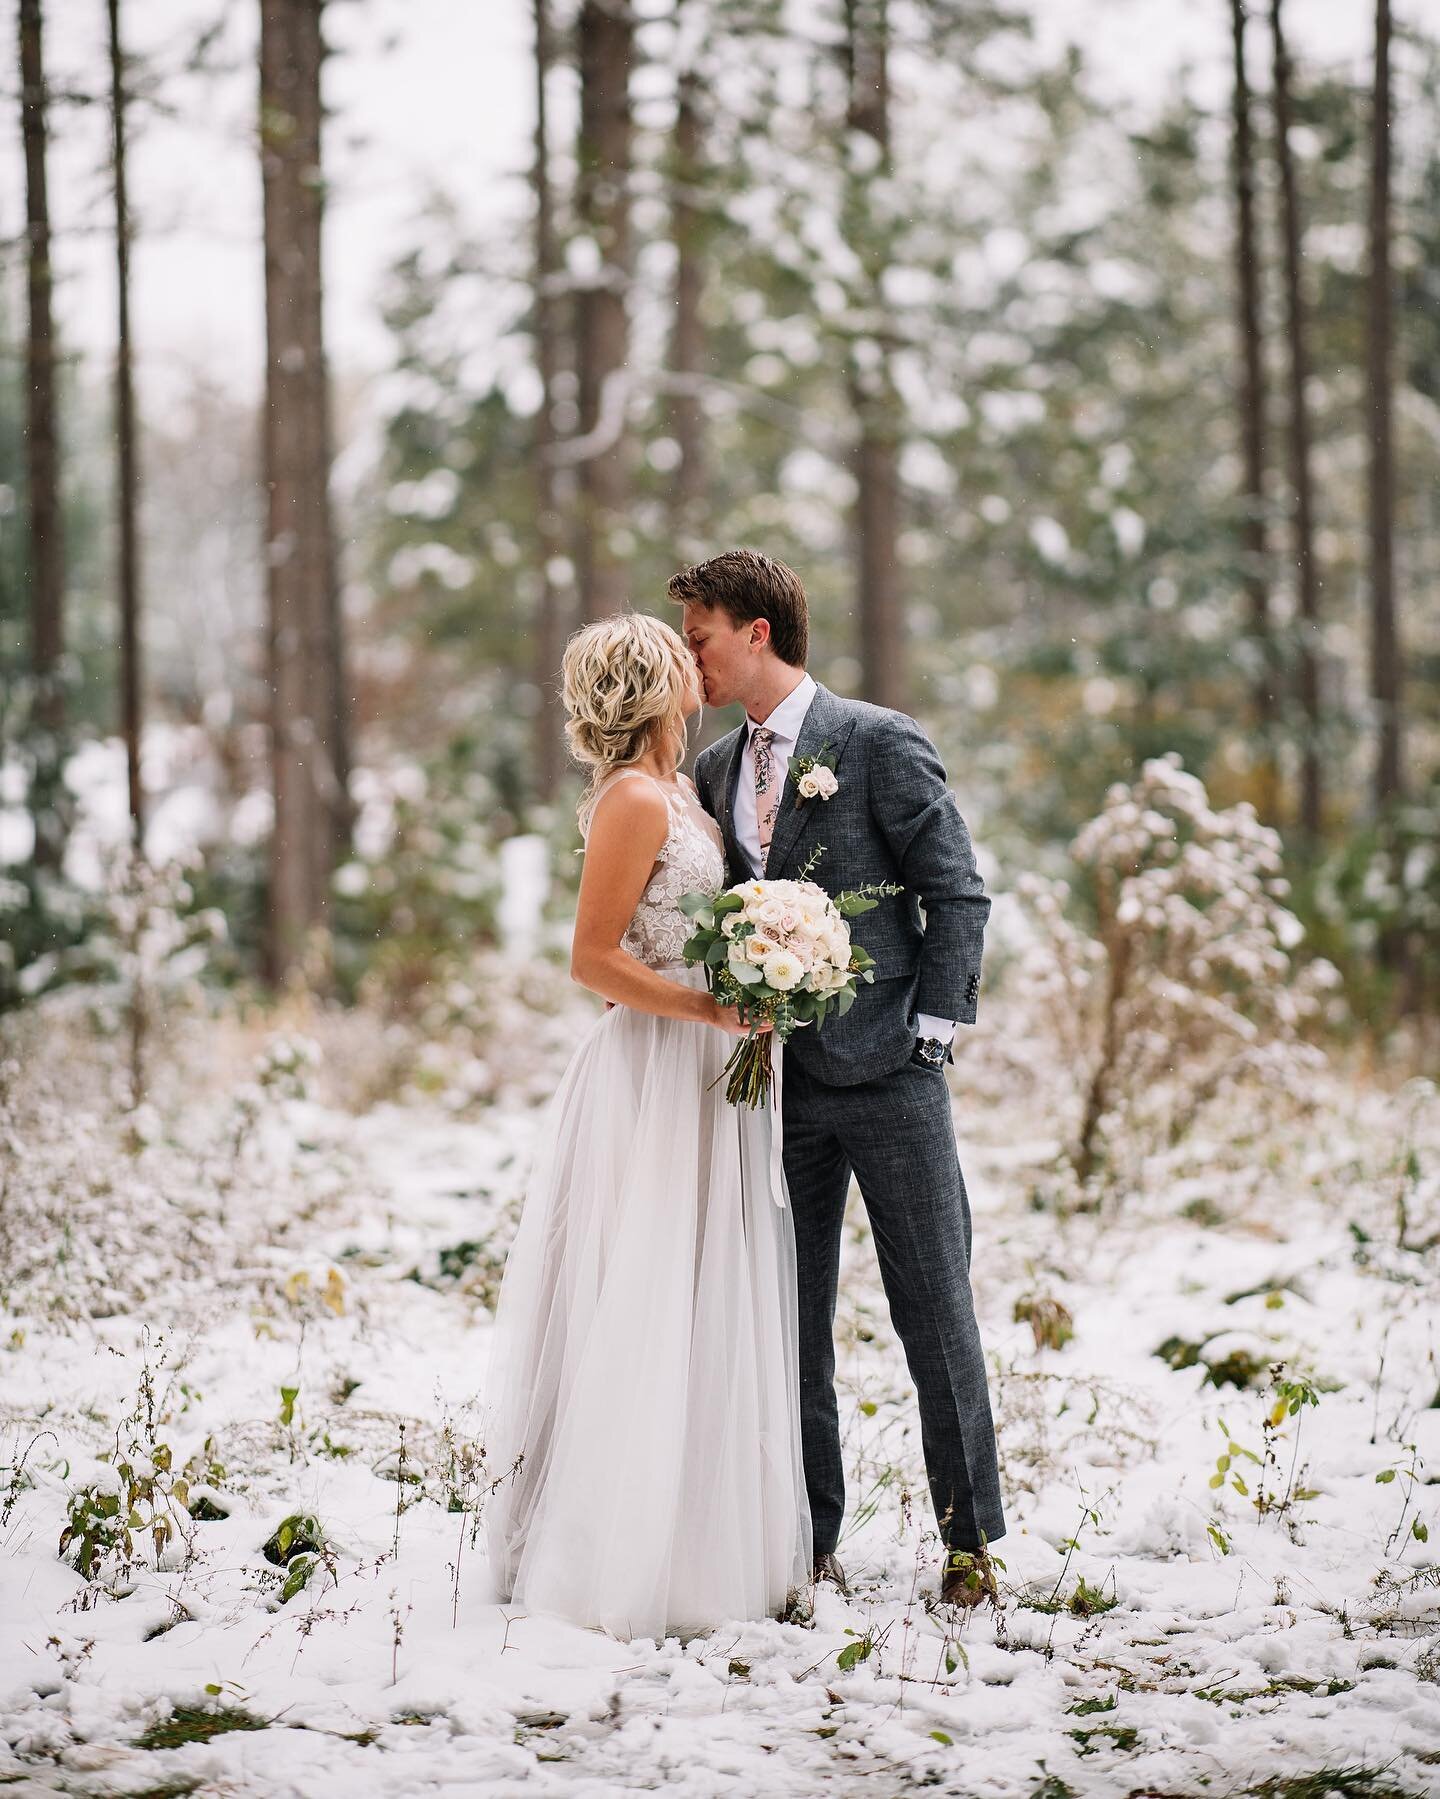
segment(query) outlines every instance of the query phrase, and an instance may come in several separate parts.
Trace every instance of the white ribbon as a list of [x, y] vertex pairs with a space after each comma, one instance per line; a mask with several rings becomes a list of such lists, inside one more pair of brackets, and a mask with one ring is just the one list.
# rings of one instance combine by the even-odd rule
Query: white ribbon
[[783, 1128], [781, 1107], [783, 1083], [783, 1044], [777, 1041], [772, 1043], [773, 1096], [770, 1108], [770, 1145], [769, 1174], [772, 1198], [777, 1207], [784, 1209], [783, 1164]]

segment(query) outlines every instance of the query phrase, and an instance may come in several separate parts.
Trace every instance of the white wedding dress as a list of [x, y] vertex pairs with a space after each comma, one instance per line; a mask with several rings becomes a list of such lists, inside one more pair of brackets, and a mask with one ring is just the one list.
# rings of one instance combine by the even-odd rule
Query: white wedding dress
[[[736, 1041], [709, 1026], [615, 1006], [581, 1038], [537, 1133], [538, 1151], [498, 1304], [486, 1463], [502, 1481], [488, 1502], [486, 1523], [493, 1577], [503, 1599], [625, 1638], [691, 1634], [724, 1621], [774, 1616], [810, 1577], [811, 1529], [800, 1450], [794, 1232], [778, 1154], [771, 1156], [771, 1113], [731, 1107], [717, 1078]], [[691, 926], [676, 904], [687, 890], [717, 891], [725, 881], [721, 838], [691, 788], [656, 782], [671, 810], [668, 836], [621, 945], [668, 980], [703, 988], [704, 974], [680, 959]], [[652, 779], [628, 769], [610, 778]]]

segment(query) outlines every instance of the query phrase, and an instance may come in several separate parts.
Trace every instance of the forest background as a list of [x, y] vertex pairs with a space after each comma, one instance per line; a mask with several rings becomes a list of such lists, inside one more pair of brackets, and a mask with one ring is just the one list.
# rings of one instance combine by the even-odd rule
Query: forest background
[[1440, 399], [1440, 43], [1417, 7], [1210, 6], [739, 0], [451, 8], [296, 4], [49, 7], [8, 6], [8, 42], [44, 51], [40, 82], [11, 71], [0, 330], [0, 859], [7, 867], [0, 993], [11, 1006], [96, 965], [98, 865], [88, 845], [121, 842], [140, 818], [152, 859], [198, 853], [187, 904], [224, 913], [226, 978], [278, 979], [306, 952], [320, 984], [421, 992], [442, 958], [494, 935], [508, 838], [545, 835], [565, 900], [575, 839], [553, 693], [560, 645], [577, 622], [627, 604], [661, 612], [669, 572], [730, 543], [757, 543], [801, 571], [815, 608], [813, 672], [838, 690], [909, 707], [931, 728], [1001, 886], [1049, 868], [1113, 783], [1164, 753], [1283, 832], [1296, 914], [1346, 979], [1344, 1020], [1386, 1032], [1433, 1001], [1440, 881], [1436, 817]]

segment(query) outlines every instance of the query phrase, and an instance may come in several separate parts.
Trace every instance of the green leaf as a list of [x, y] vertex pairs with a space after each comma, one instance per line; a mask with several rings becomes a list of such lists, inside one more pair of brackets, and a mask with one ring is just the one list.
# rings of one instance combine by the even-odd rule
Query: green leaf
[[730, 913], [742, 910], [745, 902], [741, 895], [730, 892], [721, 894], [714, 902], [711, 909], [716, 917], [720, 918]]
[[867, 1417], [873, 1417], [877, 1414], [878, 1408], [876, 1402], [866, 1400], [860, 1402], [859, 1408], [862, 1414]]
[[837, 1654], [837, 1665], [843, 1671], [850, 1672], [862, 1661], [868, 1659], [873, 1645], [870, 1639], [866, 1637], [852, 1642]]
[[1386, 1469], [1378, 1473], [1375, 1478], [1377, 1484], [1387, 1484], [1391, 1482], [1395, 1479], [1395, 1469]]
[[316, 1563], [316, 1558], [309, 1554], [303, 1554], [295, 1557], [291, 1563], [281, 1593], [281, 1603], [287, 1603], [305, 1586]]
[[939, 1729], [931, 1731], [930, 1735], [932, 1739], [944, 1746], [953, 1746], [953, 1739], [948, 1735]]
[[677, 903], [680, 911], [687, 917], [699, 918], [703, 915], [709, 915], [706, 919], [707, 926], [713, 927], [713, 915], [716, 903], [712, 896], [693, 892], [682, 896]]
[[854, 1004], [856, 997], [855, 989], [848, 987], [839, 991], [835, 998], [837, 1016], [843, 1017]]
[[730, 975], [741, 987], [752, 987], [763, 984], [764, 979], [763, 974], [759, 967], [747, 963], [730, 960], [726, 964]]
[[842, 916], [847, 918], [857, 916], [875, 909], [878, 905], [878, 900], [852, 895], [841, 896], [836, 905]]
[[1428, 1527], [1418, 1518], [1412, 1522], [1412, 1534], [1415, 1539], [1423, 1543], [1428, 1542]]
[[707, 949], [704, 959], [707, 965], [713, 967], [722, 966], [728, 960], [729, 946], [725, 939], [717, 936]]

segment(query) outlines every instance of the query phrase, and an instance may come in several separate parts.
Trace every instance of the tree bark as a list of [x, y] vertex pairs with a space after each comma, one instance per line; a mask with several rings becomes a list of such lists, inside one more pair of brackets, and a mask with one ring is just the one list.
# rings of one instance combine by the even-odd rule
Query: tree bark
[[117, 289], [117, 350], [115, 380], [115, 422], [117, 445], [117, 493], [121, 630], [121, 711], [127, 763], [127, 783], [132, 835], [137, 850], [143, 850], [144, 810], [140, 752], [142, 732], [139, 545], [138, 540], [138, 479], [130, 317], [130, 224], [127, 189], [125, 69], [120, 33], [119, 0], [107, 0], [111, 86], [112, 141]]
[[35, 694], [31, 804], [35, 832], [33, 857], [37, 868], [58, 868], [63, 858], [66, 820], [62, 774], [66, 716], [62, 678], [64, 646], [64, 543], [60, 493], [52, 293], [53, 281], [47, 181], [48, 129], [41, 0], [20, 0], [18, 12], [22, 135], [26, 177], [27, 264], [26, 464], [28, 499], [31, 660]]
[[872, 315], [872, 330], [852, 347], [848, 381], [858, 434], [854, 463], [857, 491], [853, 520], [861, 662], [864, 696], [875, 704], [903, 709], [907, 702], [903, 615], [898, 566], [900, 409], [890, 366], [891, 336], [887, 329], [882, 277], [890, 259], [887, 238], [868, 201], [868, 183], [889, 173], [891, 158], [887, 0], [845, 0], [848, 128], [873, 138], [880, 154], [872, 173], [849, 176], [849, 240], [865, 269], [863, 303]]
[[579, 432], [586, 445], [579, 463], [579, 578], [581, 609], [589, 621], [620, 610], [626, 601], [627, 559], [617, 545], [617, 535], [624, 527], [629, 484], [624, 407], [627, 379], [626, 291], [630, 264], [629, 194], [631, 142], [628, 78], [633, 51], [634, 22], [627, 0], [583, 0], [578, 21], [579, 66], [581, 83], [577, 194], [578, 223], [597, 248], [601, 268], [579, 293], [577, 329]]
[[342, 785], [345, 707], [335, 555], [328, 496], [330, 433], [322, 321], [321, 0], [261, 0], [260, 123], [265, 259], [267, 354], [263, 455], [268, 496], [267, 542], [268, 626], [274, 814], [271, 848], [269, 965], [272, 978], [282, 979], [295, 964], [309, 932], [327, 920], [330, 876], [343, 835], [349, 800]]
[[1370, 213], [1370, 260], [1368, 289], [1368, 402], [1370, 439], [1369, 496], [1371, 571], [1371, 689], [1376, 711], [1378, 738], [1373, 788], [1376, 811], [1383, 812], [1400, 798], [1403, 790], [1401, 689], [1402, 669], [1394, 580], [1394, 462], [1392, 409], [1394, 336], [1391, 237], [1391, 124], [1390, 53], [1392, 24], [1389, 0], [1376, 0]]
[[556, 317], [555, 282], [560, 263], [554, 218], [554, 197], [549, 173], [547, 83], [554, 52], [549, 0], [534, 0], [535, 76], [536, 119], [532, 178], [535, 210], [534, 340], [542, 396], [536, 415], [533, 455], [539, 568], [538, 573], [534, 679], [538, 694], [534, 751], [534, 793], [544, 803], [555, 796], [563, 764], [558, 681], [564, 633], [566, 595], [556, 577], [563, 551], [563, 537], [556, 490], [554, 388], [559, 365], [559, 329]]
[[1255, 161], [1250, 92], [1245, 61], [1246, 0], [1231, 0], [1233, 59], [1233, 170], [1236, 204], [1235, 256], [1239, 337], [1242, 355], [1240, 410], [1244, 471], [1242, 550], [1251, 636], [1259, 661], [1251, 700], [1261, 748], [1261, 806], [1271, 816], [1277, 807], [1275, 752], [1277, 658], [1270, 617], [1267, 532], [1265, 518], [1265, 436], [1266, 394], [1260, 314], [1260, 273], [1255, 211]]
[[1271, 0], [1273, 59], [1275, 151], [1280, 174], [1288, 348], [1293, 551], [1297, 588], [1296, 631], [1299, 697], [1302, 721], [1300, 827], [1311, 848], [1318, 843], [1322, 826], [1323, 792], [1320, 757], [1319, 612], [1320, 581], [1314, 544], [1311, 430], [1306, 389], [1309, 369], [1307, 321], [1303, 295], [1300, 211], [1294, 162], [1289, 139], [1291, 117], [1289, 56], [1283, 29], [1282, 0]]
[[671, 219], [676, 258], [670, 364], [675, 381], [671, 403], [671, 427], [679, 452], [672, 495], [672, 527], [677, 555], [688, 560], [699, 557], [706, 488], [704, 422], [698, 384], [704, 365], [705, 340], [700, 308], [703, 285], [703, 248], [704, 216], [694, 197], [701, 178], [704, 142], [699, 73], [687, 68], [679, 74], [671, 188]]

